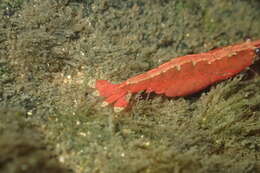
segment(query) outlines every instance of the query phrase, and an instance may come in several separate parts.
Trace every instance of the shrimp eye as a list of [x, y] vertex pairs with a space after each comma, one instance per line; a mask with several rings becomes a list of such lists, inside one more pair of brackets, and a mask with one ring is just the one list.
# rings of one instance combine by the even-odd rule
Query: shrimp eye
[[260, 48], [256, 48], [255, 50], [255, 54], [258, 56], [260, 56]]

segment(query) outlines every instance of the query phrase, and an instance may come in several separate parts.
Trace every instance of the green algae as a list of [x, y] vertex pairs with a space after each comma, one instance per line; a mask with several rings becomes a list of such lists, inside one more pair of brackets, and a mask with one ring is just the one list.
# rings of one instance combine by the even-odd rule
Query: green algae
[[0, 172], [16, 173], [29, 172], [52, 172], [50, 173], [59, 172], [69, 172], [65, 169], [52, 157], [56, 154], [51, 154], [50, 150], [48, 150], [42, 139], [42, 134], [36, 129], [34, 125], [29, 122], [25, 119], [26, 115], [25, 113], [12, 109], [0, 108], [0, 151], [1, 155], [0, 160], [1, 165], [0, 168]]
[[[186, 0], [166, 1], [142, 1], [138, 0], [120, 1], [116, 0], [96, 1], [53, 1], [49, 0], [13, 1], [1, 1], [0, 10], [1, 17], [0, 24], [0, 103], [1, 107], [20, 108], [26, 113], [1, 113], [1, 139], [0, 146], [4, 146], [0, 152], [2, 156], [5, 172], [12, 172], [11, 167], [21, 172], [16, 166], [27, 158], [35, 169], [41, 164], [54, 169], [71, 168], [73, 172], [258, 172], [260, 168], [259, 163], [259, 126], [259, 110], [260, 106], [259, 85], [259, 76], [249, 80], [239, 77], [217, 84], [198, 94], [184, 98], [170, 99], [158, 96], [148, 99], [140, 99], [138, 94], [132, 101], [134, 105], [130, 111], [116, 114], [111, 107], [101, 108], [102, 99], [92, 95], [93, 89], [88, 86], [96, 79], [107, 79], [118, 83], [131, 76], [144, 72], [177, 56], [205, 51], [242, 40], [246, 37], [259, 38], [260, 21], [259, 2], [255, 0], [251, 1], [190, 1]], [[20, 157], [20, 145], [25, 146], [25, 155]], [[61, 162], [47, 162], [50, 155]], [[6, 162], [9, 156], [16, 159], [12, 162]], [[41, 148], [52, 148], [52, 153]], [[35, 139], [36, 143], [30, 142], [31, 138]]]

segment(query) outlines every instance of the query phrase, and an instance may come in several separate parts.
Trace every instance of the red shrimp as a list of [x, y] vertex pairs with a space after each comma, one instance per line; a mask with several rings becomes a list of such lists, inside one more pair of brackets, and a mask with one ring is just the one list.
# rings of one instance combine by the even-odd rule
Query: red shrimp
[[241, 72], [254, 63], [255, 60], [259, 59], [260, 55], [260, 40], [255, 41], [246, 41], [246, 42], [212, 50], [208, 52], [183, 56], [175, 58], [157, 67], [142, 74], [132, 77], [121, 83], [117, 84], [113, 84], [105, 80], [96, 80], [96, 88], [101, 96], [105, 98], [104, 102], [106, 106], [110, 104], [121, 110], [127, 107], [131, 95], [138, 92], [143, 91], [147, 93], [153, 92], [157, 94], [163, 94], [169, 97], [177, 97], [190, 95], [204, 89], [213, 84], [220, 81], [225, 80]]

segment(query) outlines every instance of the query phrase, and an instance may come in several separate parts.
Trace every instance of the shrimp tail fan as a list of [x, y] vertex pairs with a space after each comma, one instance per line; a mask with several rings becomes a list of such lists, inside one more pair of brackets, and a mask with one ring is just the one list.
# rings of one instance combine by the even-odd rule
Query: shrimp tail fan
[[96, 86], [95, 86], [98, 91], [100, 96], [105, 97], [105, 105], [114, 104], [114, 107], [117, 107], [124, 108], [128, 106], [127, 91], [119, 87], [122, 85], [118, 84], [113, 84], [105, 80], [97, 80], [96, 82]]

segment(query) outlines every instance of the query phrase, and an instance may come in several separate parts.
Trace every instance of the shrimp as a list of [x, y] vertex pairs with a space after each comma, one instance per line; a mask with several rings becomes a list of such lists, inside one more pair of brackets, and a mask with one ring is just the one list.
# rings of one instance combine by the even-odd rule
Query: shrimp
[[175, 58], [157, 67], [142, 74], [132, 77], [121, 83], [117, 84], [113, 84], [105, 80], [97, 80], [95, 86], [100, 96], [105, 97], [104, 105], [112, 105], [119, 110], [121, 110], [127, 107], [132, 94], [142, 91], [149, 93], [153, 92], [157, 94], [163, 94], [169, 97], [177, 97], [186, 96], [202, 90], [213, 84], [227, 79], [234, 76], [244, 70], [260, 58], [260, 40], [256, 41], [246, 41], [246, 42], [216, 49], [206, 52], [197, 54], [193, 54]]

